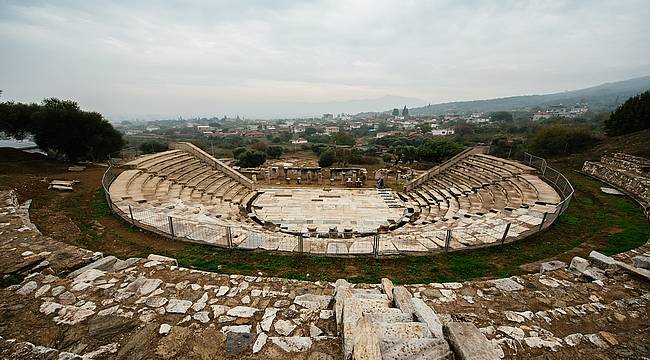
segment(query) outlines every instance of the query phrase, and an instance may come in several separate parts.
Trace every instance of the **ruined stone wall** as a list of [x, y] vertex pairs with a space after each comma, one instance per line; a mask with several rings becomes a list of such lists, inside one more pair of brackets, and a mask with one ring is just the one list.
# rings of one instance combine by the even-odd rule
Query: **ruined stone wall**
[[582, 171], [603, 180], [624, 190], [634, 197], [646, 207], [650, 204], [650, 173], [646, 172], [650, 167], [650, 161], [646, 159], [632, 156], [627, 154], [618, 153], [616, 154], [603, 156], [600, 162], [592, 162], [586, 161], [583, 166]]

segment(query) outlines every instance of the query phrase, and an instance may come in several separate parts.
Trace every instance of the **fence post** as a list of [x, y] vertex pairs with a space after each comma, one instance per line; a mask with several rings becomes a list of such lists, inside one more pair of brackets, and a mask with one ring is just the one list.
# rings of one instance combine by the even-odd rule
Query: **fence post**
[[506, 238], [510, 228], [511, 224], [512, 223], [507, 223], [506, 227], [502, 236], [501, 243], [502, 244], [503, 244]]
[[132, 225], [135, 226], [135, 220], [133, 214], [131, 205], [128, 205], [130, 216], [132, 221]]
[[232, 237], [231, 228], [232, 227], [228, 226], [226, 228], [226, 235], [228, 248], [232, 248]]
[[379, 255], [379, 239], [380, 235], [379, 234], [375, 234], [373, 238], [373, 252], [375, 257], [377, 258]]
[[172, 217], [170, 216], [168, 216], [169, 227], [170, 233], [172, 237], [175, 237], [175, 233], [173, 223]]
[[298, 234], [298, 249], [301, 254], [304, 252], [303, 243], [303, 234], [301, 233], [302, 234]]
[[540, 224], [538, 232], [539, 230], [540, 232], [543, 228], [543, 226], [546, 220], [548, 213], [549, 212], [544, 212], [543, 216], [542, 221]]
[[446, 255], [447, 254], [449, 249], [450, 242], [452, 237], [452, 231], [453, 230], [449, 229], [447, 230], [446, 231], [445, 245], [444, 250]]

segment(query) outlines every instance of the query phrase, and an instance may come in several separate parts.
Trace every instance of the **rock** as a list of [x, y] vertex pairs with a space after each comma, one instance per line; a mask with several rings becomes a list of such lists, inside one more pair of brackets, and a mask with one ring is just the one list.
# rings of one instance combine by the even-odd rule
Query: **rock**
[[163, 297], [148, 297], [145, 302], [146, 306], [157, 308], [163, 306], [167, 303], [168, 299]]
[[588, 268], [582, 272], [581, 277], [589, 281], [596, 280], [604, 280], [607, 278], [603, 270], [600, 269], [595, 267], [590, 267]]
[[286, 336], [287, 336], [298, 326], [289, 320], [277, 320], [275, 323], [274, 327], [276, 332], [281, 335]]
[[171, 325], [163, 323], [163, 324], [160, 325], [159, 332], [160, 335], [168, 335], [171, 330]]
[[178, 266], [177, 260], [173, 258], [154, 254], [150, 254], [147, 258], [148, 260], [157, 261], [161, 263], [164, 263], [173, 265]]
[[249, 351], [255, 340], [255, 335], [247, 332], [231, 332], [226, 333], [226, 339], [225, 344], [226, 352], [232, 355], [240, 355], [244, 353]]
[[248, 304], [252, 301], [251, 300], [249, 295], [244, 295], [246, 296], [242, 297], [241, 302], [243, 304]]
[[213, 317], [216, 318], [217, 318], [224, 314], [230, 309], [228, 306], [222, 305], [212, 305], [211, 308], [213, 312]]
[[602, 349], [609, 348], [609, 345], [604, 341], [596, 334], [589, 334], [584, 336], [593, 344]]
[[216, 292], [215, 296], [219, 297], [224, 295], [229, 291], [229, 287], [227, 286], [220, 286], [218, 290]]
[[518, 322], [516, 323], [521, 323], [525, 321], [524, 317], [517, 313], [512, 311], [505, 311], [504, 314], [509, 321]]
[[412, 298], [412, 302], [414, 310], [414, 314], [419, 321], [426, 324], [429, 330], [434, 337], [439, 338], [444, 338], [443, 331], [443, 326], [440, 320], [437, 315], [432, 308], [427, 305], [424, 301], [418, 298]]
[[273, 306], [277, 308], [280, 308], [289, 306], [292, 303], [288, 300], [277, 300], [274, 304]]
[[260, 325], [263, 331], [267, 332], [269, 331], [273, 321], [275, 318], [278, 311], [278, 309], [276, 308], [270, 307], [272, 308], [266, 308], [261, 321], [260, 320]]
[[615, 336], [611, 333], [604, 331], [600, 331], [598, 334], [606, 341], [612, 346], [615, 346], [619, 344], [619, 342]]
[[311, 323], [309, 329], [310, 337], [314, 338], [321, 335], [323, 332], [322, 330], [315, 325]]
[[449, 343], [457, 359], [466, 360], [498, 360], [500, 358], [493, 345], [472, 323], [464, 322], [450, 322], [444, 326], [444, 332]]
[[65, 292], [59, 295], [58, 298], [61, 304], [67, 305], [71, 305], [75, 303], [77, 299], [75, 295], [71, 292], [69, 291], [65, 291]]
[[151, 293], [155, 290], [162, 284], [162, 280], [158, 279], [150, 279], [143, 277], [139, 277], [128, 285], [124, 290], [125, 292], [136, 293], [142, 296], [145, 296]]
[[513, 291], [517, 291], [525, 289], [522, 285], [517, 282], [511, 277], [510, 278], [506, 278], [491, 280], [491, 281], [497, 289], [508, 292]]
[[190, 307], [192, 306], [192, 302], [188, 300], [173, 299], [169, 299], [168, 303], [165, 309], [167, 313], [174, 313], [185, 314]]
[[387, 278], [382, 278], [381, 281], [381, 286], [383, 291], [387, 296], [389, 301], [393, 301], [393, 292], [394, 286], [392, 282]]
[[53, 297], [54, 295], [55, 297], [61, 294], [66, 290], [64, 286], [56, 286], [58, 287], [54, 287], [51, 292]]
[[27, 295], [34, 291], [38, 286], [38, 284], [34, 281], [30, 281], [26, 283], [16, 291], [17, 294], [22, 295]]
[[249, 325], [234, 325], [232, 326], [225, 326], [222, 328], [222, 332], [227, 333], [231, 332], [240, 333], [250, 333], [253, 326]]
[[332, 296], [325, 295], [303, 294], [305, 295], [295, 296], [294, 303], [303, 307], [310, 309], [327, 309], [331, 300], [332, 300]]
[[498, 326], [496, 330], [516, 340], [522, 340], [525, 336], [524, 330], [520, 328], [507, 326]]
[[393, 298], [396, 306], [406, 314], [413, 314], [415, 311], [411, 294], [404, 286], [398, 286], [393, 289]]
[[132, 266], [140, 260], [140, 258], [130, 258], [128, 259], [123, 261], [118, 259], [113, 265], [112, 270], [114, 272], [118, 272], [122, 270], [126, 269]]
[[271, 342], [279, 347], [286, 352], [300, 352], [308, 350], [312, 345], [312, 340], [308, 337], [270, 337]]
[[548, 348], [554, 351], [559, 351], [557, 350], [563, 346], [558, 340], [553, 340], [543, 339], [539, 337], [527, 337], [523, 339], [528, 347], [535, 348]]
[[575, 274], [578, 275], [582, 274], [589, 266], [589, 261], [583, 258], [575, 256], [572, 260], [570, 264], [569, 269], [571, 271]]
[[206, 311], [202, 311], [198, 312], [193, 315], [193, 319], [194, 319], [202, 323], [206, 323], [210, 321], [209, 313]]
[[573, 334], [567, 335], [564, 339], [563, 338], [564, 342], [573, 347], [579, 345], [582, 340], [584, 337], [584, 335], [580, 333], [575, 333]]
[[594, 266], [604, 271], [618, 268], [617, 261], [610, 257], [596, 251], [591, 251], [589, 255], [589, 259]]
[[543, 273], [557, 270], [566, 268], [567, 264], [565, 262], [557, 260], [551, 260], [553, 261], [545, 262], [541, 263], [540, 268], [540, 273]]
[[362, 317], [357, 326], [354, 342], [353, 356], [355, 360], [377, 360], [382, 359], [382, 356], [380, 348], [380, 340], [373, 327], [372, 323], [366, 316]]
[[49, 315], [57, 311], [63, 307], [63, 305], [57, 303], [51, 302], [44, 302], [40, 307], [39, 311], [45, 314], [45, 315]]
[[334, 311], [332, 310], [321, 310], [319, 314], [319, 318], [325, 320], [330, 318], [334, 315]]
[[260, 333], [257, 337], [253, 346], [252, 351], [254, 353], [261, 351], [261, 350], [267, 342], [269, 336], [264, 333]]
[[646, 256], [642, 256], [640, 255], [632, 258], [633, 264], [635, 267], [644, 269], [649, 270], [650, 270], [650, 257]]
[[75, 278], [79, 275], [89, 270], [95, 269], [104, 272], [113, 270], [113, 266], [118, 259], [114, 256], [108, 256], [100, 259], [81, 268], [70, 273], [67, 277], [71, 279]]
[[316, 352], [311, 353], [307, 360], [334, 360], [334, 359], [331, 355], [316, 351]]
[[258, 310], [259, 309], [245, 306], [237, 306], [227, 311], [227, 315], [230, 316], [248, 318], [252, 317]]

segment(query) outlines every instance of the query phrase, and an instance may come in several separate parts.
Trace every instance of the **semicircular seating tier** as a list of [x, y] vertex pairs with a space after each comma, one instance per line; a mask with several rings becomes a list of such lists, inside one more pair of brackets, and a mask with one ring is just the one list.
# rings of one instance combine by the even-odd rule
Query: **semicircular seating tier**
[[478, 151], [467, 151], [434, 169], [407, 185], [405, 192], [397, 193], [387, 190], [378, 190], [376, 195], [391, 200], [386, 202], [387, 210], [395, 211], [396, 207], [401, 207], [400, 224], [387, 226], [378, 239], [369, 234], [352, 236], [348, 233], [320, 233], [305, 237], [281, 231], [277, 226], [262, 226], [255, 216], [251, 208], [258, 194], [266, 190], [256, 190], [251, 180], [191, 144], [179, 143], [172, 145], [172, 150], [140, 157], [123, 165], [126, 169], [110, 185], [109, 193], [112, 202], [126, 220], [133, 218], [146, 228], [186, 240], [220, 246], [279, 251], [299, 251], [327, 255], [388, 254], [443, 251], [446, 241], [451, 250], [492, 244], [517, 239], [538, 230], [544, 218], [548, 216], [546, 224], [550, 224], [559, 212], [557, 205], [562, 200], [554, 189], [535, 174], [535, 169], [517, 162], [483, 154]]

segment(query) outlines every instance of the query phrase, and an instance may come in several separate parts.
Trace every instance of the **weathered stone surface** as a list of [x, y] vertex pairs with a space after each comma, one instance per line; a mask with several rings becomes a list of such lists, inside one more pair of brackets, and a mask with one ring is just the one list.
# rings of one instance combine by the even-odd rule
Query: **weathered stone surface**
[[553, 261], [545, 262], [541, 263], [540, 268], [540, 273], [543, 273], [557, 270], [566, 268], [567, 264], [565, 262], [557, 260], [551, 260]]
[[496, 360], [500, 359], [491, 342], [480, 332], [476, 326], [471, 323], [463, 322], [451, 322], [445, 325], [444, 330], [448, 341], [457, 359], [464, 360]]
[[169, 300], [165, 309], [167, 313], [172, 313], [185, 314], [190, 307], [192, 306], [192, 302], [188, 300], [174, 299], [169, 299]]
[[393, 300], [396, 306], [406, 314], [414, 314], [414, 307], [411, 294], [404, 286], [398, 286], [393, 289]]
[[583, 258], [577, 256], [573, 258], [569, 267], [569, 270], [573, 272], [577, 275], [579, 275], [583, 273], [590, 266], [589, 261]]
[[151, 293], [155, 290], [162, 284], [162, 280], [158, 279], [150, 279], [143, 277], [139, 277], [127, 286], [124, 291], [138, 294], [142, 296], [145, 296]]
[[108, 256], [102, 258], [83, 267], [68, 274], [68, 278], [72, 279], [85, 272], [92, 269], [95, 269], [103, 271], [112, 271], [114, 265], [118, 259], [114, 256]]
[[444, 338], [408, 338], [402, 339], [383, 341], [380, 344], [382, 359], [386, 359], [397, 360], [404, 359], [449, 360], [453, 360], [453, 355], [447, 342]]
[[[343, 339], [343, 350], [346, 358], [351, 358], [354, 345], [354, 338], [358, 321], [362, 318], [362, 310], [360, 306], [359, 301], [355, 298], [351, 294], [345, 297], [342, 312], [342, 324], [341, 331]], [[342, 291], [349, 291], [349, 289], [345, 289]]]
[[320, 310], [323, 309], [327, 309], [332, 299], [332, 296], [326, 295], [303, 294], [305, 295], [300, 295], [295, 297], [294, 302], [296, 304], [304, 307], [310, 309], [316, 309]]
[[26, 283], [16, 291], [17, 294], [22, 295], [27, 295], [34, 291], [38, 286], [38, 284], [34, 281], [29, 281]]
[[269, 337], [272, 343], [278, 346], [286, 352], [300, 352], [307, 351], [312, 345], [312, 340], [308, 337]]
[[636, 256], [632, 258], [633, 264], [635, 267], [644, 269], [649, 270], [650, 270], [650, 257], [646, 256]]
[[388, 300], [391, 301], [393, 300], [393, 292], [394, 286], [392, 282], [392, 281], [387, 278], [382, 278], [381, 281], [382, 292], [388, 296]]
[[296, 324], [289, 320], [277, 320], [275, 323], [274, 327], [276, 332], [281, 335], [286, 336], [290, 335], [297, 326]]
[[174, 258], [163, 256], [162, 255], [150, 254], [147, 258], [148, 260], [155, 261], [162, 263], [170, 264], [178, 266], [177, 260]]
[[162, 323], [164, 324], [161, 324], [159, 330], [159, 334], [164, 335], [168, 335], [171, 330], [171, 325]]
[[247, 318], [254, 316], [255, 312], [259, 311], [259, 309], [251, 307], [243, 306], [237, 306], [233, 308], [232, 308], [225, 313], [229, 316]]
[[617, 261], [610, 257], [600, 253], [596, 251], [591, 251], [589, 255], [589, 259], [594, 266], [604, 271], [617, 268]]
[[362, 317], [358, 323], [354, 340], [353, 357], [356, 360], [378, 360], [382, 359], [378, 336], [375, 332], [373, 325], [366, 317]]
[[499, 279], [491, 280], [491, 281], [497, 289], [508, 292], [513, 291], [517, 291], [522, 290], [525, 288], [523, 286], [511, 278], [501, 278], [503, 279]]
[[247, 352], [251, 351], [251, 348], [256, 339], [255, 334], [244, 332], [227, 332], [226, 337], [225, 347], [227, 352], [232, 355], [240, 355]]
[[268, 332], [274, 320], [279, 309], [272, 307], [265, 309], [264, 313], [260, 322], [260, 326], [262, 330]]
[[432, 308], [427, 305], [424, 301], [419, 298], [412, 298], [414, 309], [414, 314], [417, 319], [421, 322], [426, 324], [434, 337], [439, 338], [444, 338], [443, 330], [443, 326], [440, 320], [437, 315]]
[[150, 297], [146, 299], [145, 304], [150, 307], [154, 307], [155, 308], [163, 306], [168, 302], [168, 299], [163, 297]]
[[260, 333], [257, 337], [253, 346], [252, 351], [254, 353], [261, 351], [261, 350], [267, 342], [268, 338], [268, 335], [264, 333]]

